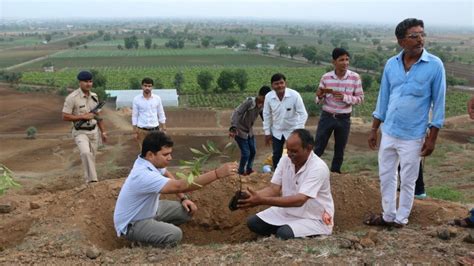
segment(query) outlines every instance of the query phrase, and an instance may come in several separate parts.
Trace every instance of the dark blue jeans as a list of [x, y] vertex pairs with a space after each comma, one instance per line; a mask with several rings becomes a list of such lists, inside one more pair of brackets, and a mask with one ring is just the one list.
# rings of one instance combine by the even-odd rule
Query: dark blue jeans
[[334, 138], [335, 142], [334, 147], [334, 154], [331, 166], [331, 172], [336, 172], [340, 173], [343, 160], [345, 147], [347, 143], [350, 130], [351, 121], [350, 120], [350, 114], [344, 115], [339, 115], [335, 117], [331, 114], [327, 112], [323, 111], [322, 112], [316, 133], [314, 151], [317, 156], [321, 157], [323, 154], [328, 143], [330, 137], [334, 130]]
[[253, 136], [246, 139], [236, 136], [235, 135], [235, 140], [237, 143], [241, 151], [241, 157], [239, 167], [239, 174], [243, 174], [252, 172], [253, 162], [255, 157], [256, 151], [256, 146], [255, 137]]
[[247, 225], [248, 227], [251, 231], [260, 235], [267, 236], [274, 234], [279, 238], [283, 240], [291, 239], [295, 237], [293, 232], [290, 226], [287, 225], [279, 226], [272, 225], [267, 223], [261, 219], [256, 215], [253, 215], [247, 218]]
[[285, 142], [285, 138], [286, 137], [282, 136], [281, 140], [278, 139], [273, 136], [272, 137], [272, 148], [273, 152], [272, 159], [273, 168], [274, 170], [276, 169], [280, 159], [281, 159]]

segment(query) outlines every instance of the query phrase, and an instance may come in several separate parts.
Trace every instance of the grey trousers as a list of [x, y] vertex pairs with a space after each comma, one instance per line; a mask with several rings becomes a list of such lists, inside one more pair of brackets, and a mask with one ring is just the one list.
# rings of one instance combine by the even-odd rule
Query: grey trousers
[[158, 210], [156, 216], [153, 218], [133, 222], [129, 227], [127, 233], [124, 237], [130, 241], [135, 241], [141, 244], [159, 247], [172, 247], [177, 245], [182, 239], [182, 232], [180, 228], [176, 226], [184, 223], [190, 220], [191, 217], [182, 206], [180, 202], [165, 200], [160, 200]]

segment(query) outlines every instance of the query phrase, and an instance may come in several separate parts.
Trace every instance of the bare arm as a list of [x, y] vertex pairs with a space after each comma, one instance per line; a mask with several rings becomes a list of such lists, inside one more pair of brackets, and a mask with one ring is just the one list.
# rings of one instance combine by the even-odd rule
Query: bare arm
[[429, 133], [424, 142], [421, 153], [421, 156], [429, 156], [434, 151], [437, 138], [439, 130], [439, 128], [432, 126], [434, 127], [430, 127]]
[[92, 113], [88, 113], [80, 115], [76, 115], [65, 113], [63, 111], [62, 116], [63, 121], [71, 121], [73, 122], [83, 120], [89, 120], [93, 119], [95, 114]]
[[249, 188], [247, 193], [249, 196], [248, 198], [239, 200], [238, 208], [247, 208], [260, 205], [266, 205], [282, 207], [299, 207], [303, 205], [310, 197], [299, 193], [295, 195], [282, 197], [281, 194], [281, 186], [275, 184], [271, 184], [270, 186], [258, 191], [254, 191]]
[[170, 179], [160, 192], [164, 194], [169, 194], [182, 193], [196, 190], [215, 181], [220, 178], [226, 177], [234, 173], [237, 167], [237, 163], [233, 162], [231, 163], [227, 163], [220, 167], [215, 170], [206, 173], [199, 176], [195, 178], [193, 183], [189, 185], [186, 180], [179, 179], [181, 180]]
[[368, 141], [369, 147], [374, 150], [377, 148], [377, 144], [378, 130], [380, 126], [381, 122], [382, 121], [374, 117], [371, 130], [369, 134]]

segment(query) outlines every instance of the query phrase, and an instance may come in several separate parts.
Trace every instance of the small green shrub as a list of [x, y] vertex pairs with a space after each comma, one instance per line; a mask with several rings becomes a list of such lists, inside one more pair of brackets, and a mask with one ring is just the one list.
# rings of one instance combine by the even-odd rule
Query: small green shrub
[[27, 138], [28, 139], [35, 139], [36, 137], [37, 129], [35, 127], [31, 126], [26, 130]]
[[207, 141], [207, 143], [202, 145], [202, 151], [194, 148], [190, 148], [191, 152], [195, 155], [191, 161], [182, 160], [180, 161], [181, 169], [186, 169], [190, 171], [187, 175], [181, 172], [177, 172], [176, 175], [178, 178], [186, 180], [190, 185], [193, 184], [198, 186], [202, 186], [194, 182], [194, 179], [201, 174], [201, 171], [204, 164], [212, 157], [220, 156], [221, 157], [228, 157], [225, 152], [225, 150], [235, 147], [235, 144], [232, 142], [230, 142], [224, 147], [224, 152], [218, 149], [215, 143], [211, 141]]
[[8, 189], [17, 187], [15, 188], [21, 187], [21, 185], [17, 183], [13, 180], [13, 172], [5, 166], [2, 164], [0, 164], [0, 174], [1, 172], [0, 181], [0, 195], [3, 195]]

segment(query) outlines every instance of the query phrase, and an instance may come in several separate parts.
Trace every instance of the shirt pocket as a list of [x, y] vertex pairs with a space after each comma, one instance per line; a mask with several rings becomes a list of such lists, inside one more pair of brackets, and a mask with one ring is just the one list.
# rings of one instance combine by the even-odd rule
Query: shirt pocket
[[418, 97], [420, 97], [424, 95], [426, 91], [426, 88], [429, 87], [429, 79], [427, 78], [429, 77], [417, 75], [411, 83], [410, 89], [408, 93], [411, 95]]

